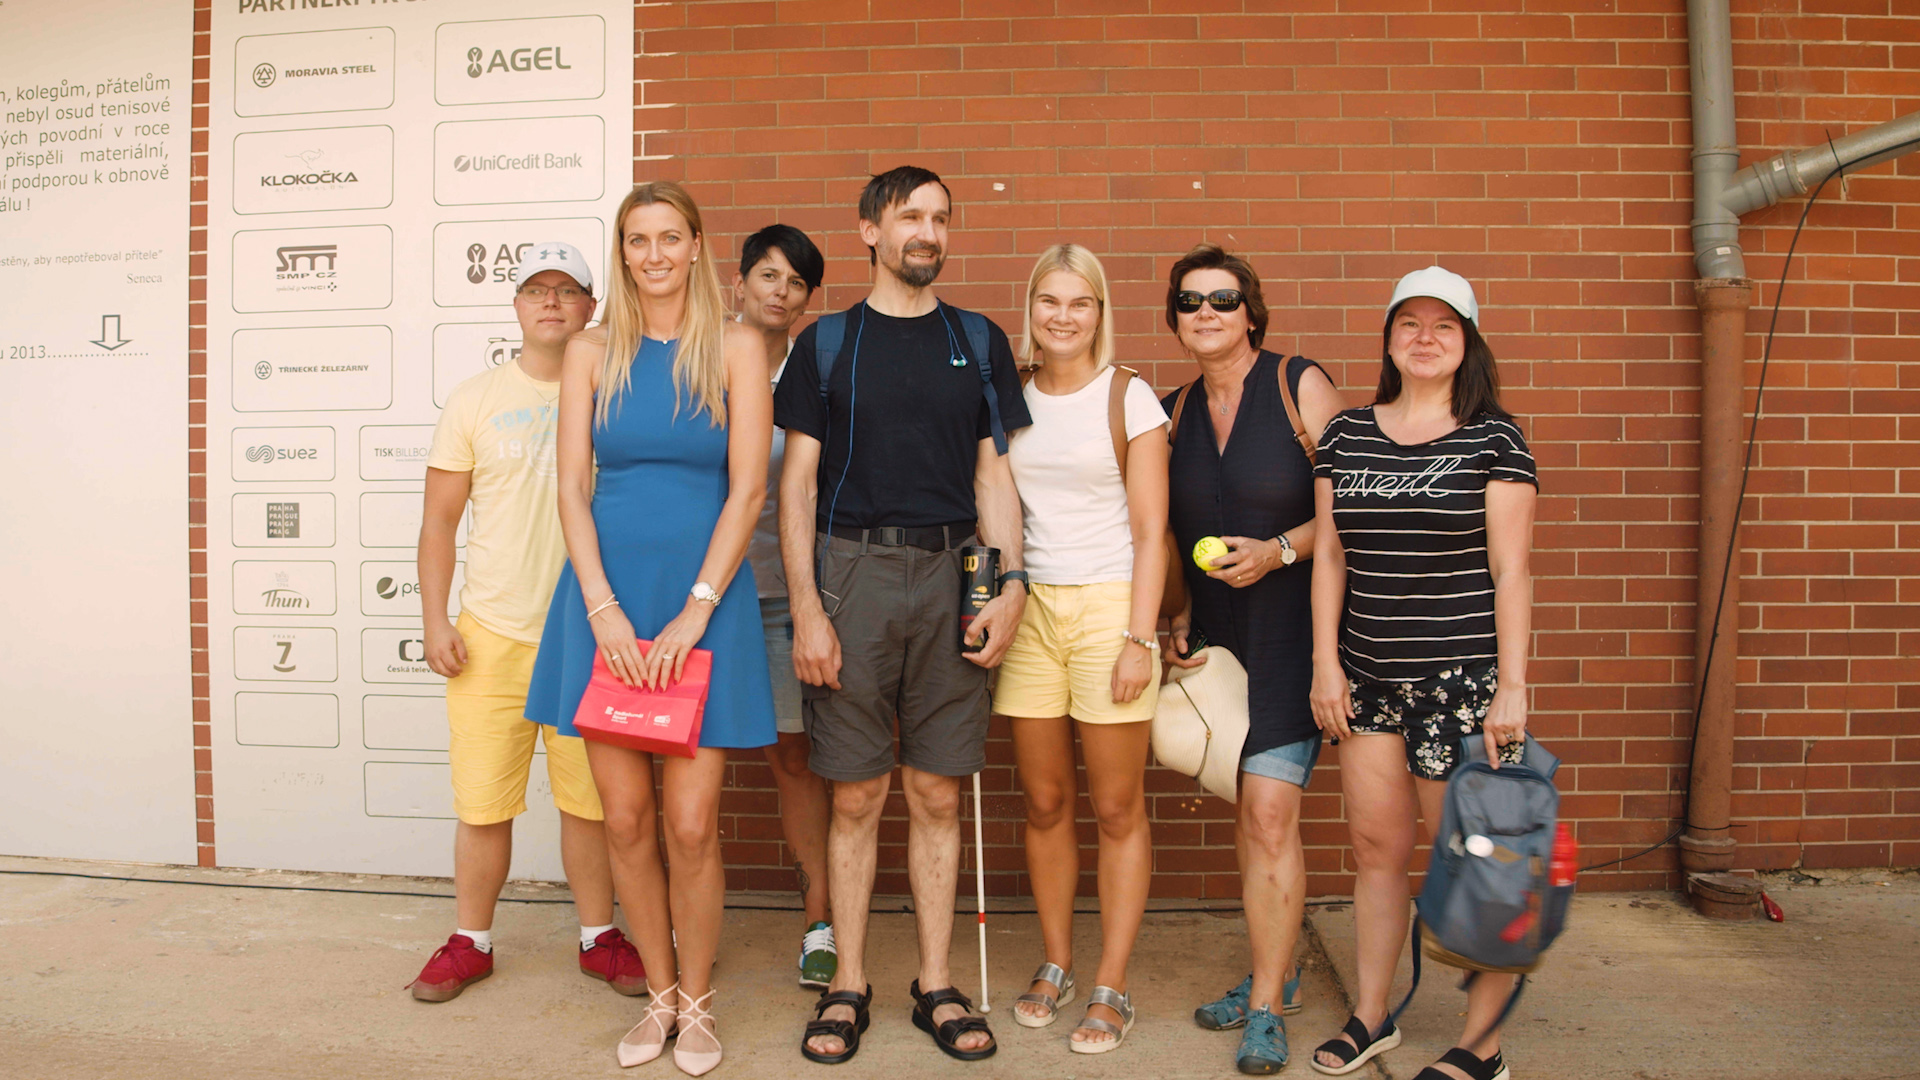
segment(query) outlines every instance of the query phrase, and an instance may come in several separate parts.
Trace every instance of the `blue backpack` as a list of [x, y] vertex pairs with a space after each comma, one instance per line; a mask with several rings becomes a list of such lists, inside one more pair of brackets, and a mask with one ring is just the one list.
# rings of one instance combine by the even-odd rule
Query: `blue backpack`
[[1514, 990], [1493, 1028], [1503, 1022], [1521, 995], [1527, 974], [1537, 969], [1546, 950], [1564, 929], [1574, 884], [1555, 885], [1553, 863], [1559, 796], [1552, 779], [1560, 762], [1535, 739], [1526, 739], [1521, 763], [1489, 766], [1482, 735], [1463, 739], [1464, 761], [1448, 781], [1441, 820], [1413, 926], [1413, 985], [1393, 1016], [1396, 1020], [1418, 988], [1422, 956], [1468, 972], [1463, 988], [1484, 972], [1519, 974]]
[[[948, 311], [956, 313], [970, 354], [980, 374], [989, 415], [990, 429], [997, 453], [1005, 456], [1008, 448], [1007, 437], [1000, 414], [998, 395], [992, 381], [989, 324], [985, 316], [970, 310], [951, 308], [942, 301], [937, 301], [937, 310], [952, 332], [952, 319]], [[829, 313], [818, 318], [816, 326], [815, 357], [819, 380], [819, 390], [823, 404], [828, 400], [831, 373], [845, 339], [848, 317], [854, 310], [864, 308], [864, 302], [846, 311]], [[954, 360], [964, 361], [964, 356]]]

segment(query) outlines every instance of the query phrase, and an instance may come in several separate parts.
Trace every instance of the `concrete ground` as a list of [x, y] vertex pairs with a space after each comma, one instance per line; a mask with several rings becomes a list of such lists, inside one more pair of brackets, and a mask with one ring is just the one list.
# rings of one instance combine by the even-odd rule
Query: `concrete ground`
[[[377, 891], [447, 893], [446, 881], [183, 869], [0, 857], [0, 1077], [201, 1077], [566, 1078], [679, 1075], [666, 1058], [623, 1075], [611, 1049], [642, 1007], [577, 974], [573, 915], [567, 903], [507, 903], [496, 920], [497, 974], [444, 1006], [415, 1003], [402, 987], [450, 930], [451, 900], [378, 895]], [[1768, 885], [1789, 916], [1785, 925], [1707, 923], [1667, 894], [1603, 894], [1579, 899], [1571, 927], [1511, 1022], [1508, 1051], [1515, 1077], [1919, 1077], [1920, 881], [1909, 875], [1846, 885]], [[786, 905], [788, 897], [732, 895], [716, 984], [726, 1062], [715, 1076], [815, 1076], [837, 1080], [918, 1077], [1230, 1077], [1237, 1034], [1200, 1031], [1190, 1021], [1192, 1006], [1229, 988], [1246, 970], [1244, 925], [1237, 913], [1151, 912], [1136, 950], [1134, 993], [1142, 1015], [1123, 1049], [1100, 1057], [1069, 1054], [1064, 1043], [1075, 1005], [1053, 1029], [1016, 1027], [1006, 1008], [1040, 957], [1036, 921], [1025, 914], [990, 916], [994, 1019], [1001, 1053], [974, 1066], [943, 1058], [908, 1021], [912, 916], [898, 912], [873, 915], [875, 1020], [858, 1059], [837, 1069], [806, 1063], [795, 1050], [812, 996], [792, 983], [799, 915], [744, 907]], [[1307, 1010], [1288, 1021], [1296, 1055], [1285, 1076], [1310, 1077], [1309, 1049], [1343, 1023], [1351, 973], [1351, 908], [1339, 903], [1313, 908], [1302, 948]], [[1410, 1078], [1456, 1037], [1460, 999], [1446, 978], [1431, 978], [1403, 1022], [1408, 1043], [1359, 1076]], [[954, 967], [963, 990], [978, 994], [973, 919], [956, 919]], [[1080, 964], [1090, 972], [1098, 953], [1097, 918], [1079, 920]], [[514, 884], [509, 895], [526, 900], [565, 900], [558, 887]], [[168, 884], [104, 880], [67, 874], [163, 878]]]

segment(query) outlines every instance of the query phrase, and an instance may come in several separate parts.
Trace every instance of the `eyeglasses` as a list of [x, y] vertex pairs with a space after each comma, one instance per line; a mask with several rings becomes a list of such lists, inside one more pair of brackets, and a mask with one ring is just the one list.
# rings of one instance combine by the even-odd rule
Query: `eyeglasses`
[[1206, 294], [1189, 290], [1184, 290], [1176, 293], [1174, 308], [1181, 313], [1193, 313], [1199, 311], [1203, 302], [1219, 313], [1229, 313], [1239, 309], [1245, 301], [1245, 296], [1240, 290], [1222, 289]]
[[543, 285], [527, 284], [519, 287], [515, 292], [518, 297], [531, 303], [544, 303], [550, 295], [556, 295], [561, 303], [570, 304], [592, 298], [590, 293], [576, 286], [568, 285], [553, 287]]

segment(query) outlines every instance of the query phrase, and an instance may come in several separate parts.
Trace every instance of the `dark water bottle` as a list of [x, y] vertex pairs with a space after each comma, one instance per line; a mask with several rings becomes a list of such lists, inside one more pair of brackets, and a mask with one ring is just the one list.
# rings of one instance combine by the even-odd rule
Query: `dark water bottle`
[[960, 549], [962, 574], [962, 590], [959, 620], [962, 652], [978, 652], [985, 644], [984, 635], [979, 643], [969, 643], [967, 637], [970, 627], [975, 619], [996, 594], [999, 558], [998, 548], [979, 546], [970, 546]]

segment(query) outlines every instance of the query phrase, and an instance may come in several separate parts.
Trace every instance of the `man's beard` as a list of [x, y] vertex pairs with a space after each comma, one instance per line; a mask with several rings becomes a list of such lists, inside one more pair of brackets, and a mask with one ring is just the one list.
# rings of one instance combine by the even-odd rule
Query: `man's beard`
[[[883, 260], [894, 274], [905, 284], [914, 288], [925, 288], [935, 281], [944, 267], [944, 253], [935, 245], [922, 241], [911, 241], [895, 253], [893, 258]], [[932, 252], [936, 257], [931, 264], [908, 263], [906, 255], [915, 252]]]

